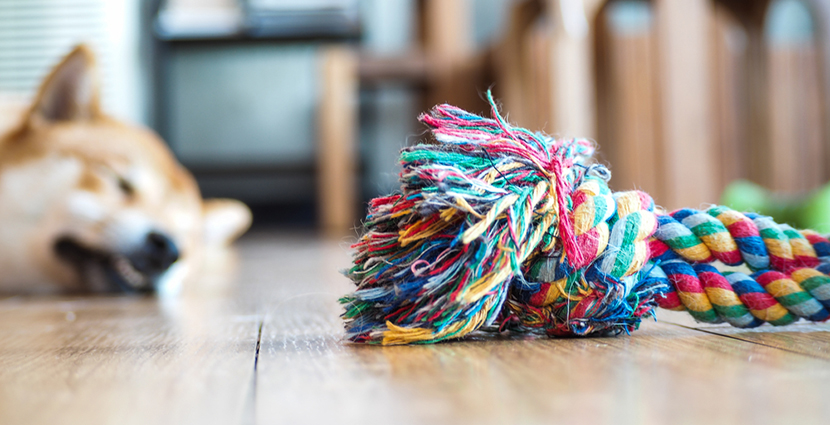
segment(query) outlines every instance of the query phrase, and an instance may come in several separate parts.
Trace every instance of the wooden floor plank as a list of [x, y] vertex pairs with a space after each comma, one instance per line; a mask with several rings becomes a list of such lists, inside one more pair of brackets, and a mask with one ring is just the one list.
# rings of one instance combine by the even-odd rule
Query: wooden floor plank
[[822, 401], [830, 387], [830, 363], [772, 348], [654, 323], [630, 337], [561, 340], [505, 341], [469, 341], [428, 346], [400, 347], [365, 347], [341, 344], [334, 331], [318, 318], [311, 331], [296, 326], [303, 319], [273, 318], [265, 324], [259, 360], [257, 399], [257, 423], [546, 423], [553, 417], [564, 423], [671, 423], [679, 417], [686, 423], [705, 422], [715, 424], [757, 423], [759, 419], [797, 420], [801, 423], [819, 423], [830, 412]]
[[697, 323], [686, 312], [658, 311], [658, 317], [664, 322], [686, 327], [741, 340], [777, 348], [819, 358], [830, 360], [830, 323], [816, 323], [801, 321], [787, 326], [777, 327], [766, 324], [754, 329], [745, 329], [735, 328], [725, 324], [709, 324]]
[[[726, 424], [787, 422], [822, 423], [830, 411], [821, 400], [830, 388], [830, 362], [769, 347], [663, 323], [649, 323], [629, 337], [543, 340], [510, 340], [487, 338], [428, 346], [392, 347], [367, 347], [343, 343], [340, 310], [334, 302], [343, 289], [343, 278], [311, 268], [277, 284], [282, 300], [265, 314], [258, 364], [256, 399], [256, 423], [352, 423], [371, 424], [426, 423], [605, 423], [697, 423]], [[329, 252], [332, 264], [339, 265], [348, 260]]]
[[260, 320], [257, 316], [227, 314], [219, 301], [191, 299], [161, 301], [151, 298], [108, 297], [88, 298], [24, 299], [0, 304], [0, 424], [187, 424], [234, 424], [243, 422], [252, 397], [253, 365]]
[[[119, 296], [55, 297], [15, 296], [0, 300], [0, 424], [84, 424], [109, 423], [162, 424], [169, 423], [228, 424], [252, 422], [255, 356], [262, 317], [269, 311], [294, 298], [322, 296], [281, 283], [314, 281], [325, 277], [326, 282], [339, 281], [337, 270], [348, 264], [347, 249], [339, 243], [320, 242], [305, 235], [254, 234], [243, 239], [235, 255], [224, 255], [209, 259], [210, 269], [200, 278], [197, 286], [186, 287], [182, 295], [164, 298]], [[323, 296], [334, 306], [337, 295], [348, 288], [343, 281], [342, 286]], [[332, 264], [326, 255], [335, 252], [340, 264]]]
[[[238, 248], [239, 268], [232, 274], [212, 273], [202, 277], [199, 287], [172, 298], [96, 297], [16, 297], [0, 300], [0, 424], [105, 423], [244, 423], [433, 424], [456, 423], [705, 423], [709, 424], [824, 423], [830, 408], [823, 400], [830, 389], [830, 365], [823, 351], [828, 339], [825, 325], [740, 334], [737, 340], [727, 331], [681, 327], [661, 313], [659, 323], [649, 322], [630, 336], [611, 338], [537, 340], [484, 337], [432, 346], [366, 347], [343, 343], [338, 297], [350, 289], [348, 281], [337, 272], [349, 265], [348, 241], [325, 242], [307, 236], [263, 233], [247, 236]], [[787, 338], [806, 347], [797, 353], [785, 350]]]

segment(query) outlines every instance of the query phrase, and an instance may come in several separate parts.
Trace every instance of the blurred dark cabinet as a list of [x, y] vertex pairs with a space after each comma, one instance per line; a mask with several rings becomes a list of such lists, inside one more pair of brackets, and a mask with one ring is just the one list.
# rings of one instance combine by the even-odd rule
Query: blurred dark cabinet
[[197, 40], [164, 42], [160, 54], [157, 117], [159, 130], [182, 163], [194, 172], [206, 196], [230, 196], [255, 204], [304, 202], [313, 198], [313, 168], [316, 106], [318, 102], [318, 42], [291, 43], [257, 40]]

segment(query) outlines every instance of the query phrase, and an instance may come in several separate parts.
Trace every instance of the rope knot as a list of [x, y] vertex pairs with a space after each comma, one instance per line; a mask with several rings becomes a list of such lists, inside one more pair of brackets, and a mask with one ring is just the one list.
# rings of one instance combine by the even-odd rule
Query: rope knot
[[[609, 171], [600, 165], [586, 165], [595, 147], [585, 139], [558, 140], [506, 124], [488, 93], [494, 118], [484, 118], [449, 105], [439, 105], [419, 119], [429, 127], [438, 143], [408, 147], [401, 152], [401, 193], [371, 200], [365, 224], [366, 232], [355, 245], [354, 264], [347, 274], [358, 288], [342, 299], [348, 337], [351, 341], [390, 344], [434, 342], [463, 336], [479, 329], [559, 335], [581, 335], [631, 332], [658, 307], [687, 310], [699, 322], [725, 322], [747, 328], [767, 322], [780, 326], [802, 318], [818, 321], [830, 316], [830, 241], [812, 232], [800, 232], [762, 216], [713, 207], [705, 211], [686, 209], [656, 214], [653, 199], [641, 191], [612, 193], [608, 186]], [[716, 261], [731, 266], [746, 265], [747, 273], [721, 270], [711, 264]]]

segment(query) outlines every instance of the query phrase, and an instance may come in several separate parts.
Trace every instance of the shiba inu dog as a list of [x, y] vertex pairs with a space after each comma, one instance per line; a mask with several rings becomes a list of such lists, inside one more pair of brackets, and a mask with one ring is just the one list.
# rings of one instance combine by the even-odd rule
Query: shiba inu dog
[[170, 290], [182, 281], [190, 270], [197, 268], [204, 249], [229, 243], [247, 229], [251, 220], [250, 210], [243, 204], [232, 200], [203, 200], [193, 177], [178, 163], [162, 141], [150, 130], [122, 123], [100, 111], [95, 59], [89, 48], [79, 45], [45, 79], [30, 108], [23, 112], [17, 124], [0, 135], [0, 292], [40, 292], [54, 290], [92, 292], [146, 292]]

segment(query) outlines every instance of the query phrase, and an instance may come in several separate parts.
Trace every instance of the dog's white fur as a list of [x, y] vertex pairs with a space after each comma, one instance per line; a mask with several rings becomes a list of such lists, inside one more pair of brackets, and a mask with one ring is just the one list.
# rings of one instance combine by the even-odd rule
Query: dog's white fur
[[[87, 291], [113, 290], [103, 268], [91, 264], [72, 263], [56, 253], [56, 242], [67, 238], [123, 269], [127, 258], [145, 243], [149, 232], [160, 232], [174, 242], [180, 254], [179, 260], [152, 282], [160, 288], [170, 288], [181, 282], [188, 271], [197, 268], [204, 248], [226, 244], [246, 230], [250, 223], [250, 211], [240, 202], [229, 200], [203, 201], [193, 178], [174, 158], [162, 141], [149, 130], [120, 122], [100, 112], [94, 56], [88, 48], [81, 45], [68, 55], [45, 80], [33, 103], [6, 132], [0, 127], [0, 292], [38, 292], [54, 290]], [[11, 121], [7, 115], [0, 123]]]

